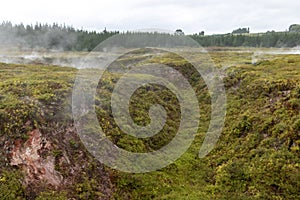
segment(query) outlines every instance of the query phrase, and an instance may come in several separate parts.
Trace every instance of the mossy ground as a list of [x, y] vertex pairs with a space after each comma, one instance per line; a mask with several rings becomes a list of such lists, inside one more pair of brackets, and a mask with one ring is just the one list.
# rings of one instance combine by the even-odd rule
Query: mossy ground
[[[252, 54], [248, 52], [220, 51], [210, 51], [210, 56], [217, 66], [223, 70], [227, 97], [227, 114], [224, 129], [218, 142], [213, 151], [203, 159], [198, 158], [198, 152], [207, 129], [210, 118], [210, 98], [207, 89], [200, 76], [195, 73], [188, 64], [169, 55], [162, 55], [151, 59], [171, 66], [190, 77], [190, 81], [197, 94], [201, 111], [201, 121], [196, 138], [189, 150], [179, 159], [167, 167], [157, 171], [143, 174], [136, 174], [124, 173], [107, 168], [111, 175], [111, 179], [115, 188], [114, 199], [295, 199], [299, 199], [300, 177], [300, 148], [300, 55], [268, 55], [261, 60], [252, 64]], [[76, 75], [76, 69], [50, 66], [28, 65], [12, 65], [0, 64], [0, 134], [3, 140], [19, 138], [27, 139], [26, 133], [35, 128], [43, 127], [49, 131], [55, 127], [45, 125], [58, 121], [70, 120], [70, 96], [74, 79]], [[136, 91], [131, 102], [132, 117], [137, 124], [144, 125], [149, 124], [148, 110], [150, 105], [154, 103], [163, 104], [167, 111], [169, 117], [166, 125], [161, 133], [150, 139], [136, 139], [121, 132], [112, 118], [109, 100], [110, 95], [120, 75], [107, 72], [98, 86], [98, 94], [95, 103], [102, 102], [101, 107], [97, 106], [96, 110], [100, 124], [107, 135], [115, 144], [125, 149], [136, 152], [144, 152], [156, 150], [170, 141], [176, 132], [176, 125], [179, 119], [179, 105], [174, 96], [165, 88], [153, 85], [143, 87]], [[69, 188], [60, 192], [62, 199], [69, 196], [74, 192], [78, 194], [76, 198], [101, 198], [91, 177], [76, 183], [73, 189]], [[12, 170], [5, 165], [6, 161], [2, 155], [0, 164], [2, 170]], [[50, 196], [54, 193], [50, 190], [45, 190], [40, 194], [40, 198]], [[12, 190], [16, 195], [24, 193], [22, 186], [18, 186]], [[70, 146], [78, 148], [79, 141], [70, 140]], [[16, 181], [14, 172], [11, 179], [5, 178], [5, 181]], [[10, 173], [3, 172], [0, 181]], [[98, 168], [92, 168], [91, 173]]]

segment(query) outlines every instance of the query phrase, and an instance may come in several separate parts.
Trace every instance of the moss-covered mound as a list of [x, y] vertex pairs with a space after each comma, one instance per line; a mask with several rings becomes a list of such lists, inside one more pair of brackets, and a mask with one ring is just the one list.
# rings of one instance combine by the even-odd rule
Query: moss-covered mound
[[[0, 146], [1, 150], [0, 171], [0, 199], [65, 199], [69, 198], [82, 199], [254, 199], [300, 199], [300, 174], [300, 55], [271, 55], [252, 63], [252, 55], [248, 52], [222, 51], [210, 52], [213, 60], [223, 72], [227, 98], [227, 114], [224, 128], [220, 138], [213, 151], [204, 158], [198, 158], [198, 152], [207, 130], [210, 118], [210, 98], [208, 90], [201, 77], [189, 64], [169, 54], [160, 54], [155, 57], [150, 57], [144, 62], [161, 62], [185, 74], [197, 95], [201, 112], [201, 120], [195, 141], [186, 153], [174, 163], [158, 171], [142, 174], [124, 173], [107, 168], [97, 161], [85, 150], [74, 129], [70, 108], [72, 88], [77, 73], [76, 69], [51, 66], [29, 65], [14, 65], [0, 64]], [[152, 138], [138, 139], [123, 133], [117, 126], [111, 113], [110, 101], [111, 93], [121, 74], [107, 71], [98, 84], [95, 102], [99, 123], [110, 140], [120, 147], [132, 152], [145, 152], [154, 151], [165, 145], [175, 136], [180, 119], [180, 106], [175, 96], [167, 88], [157, 85], [145, 85], [136, 90], [130, 102], [130, 110], [132, 118], [137, 124], [144, 126], [150, 123], [148, 112], [151, 105], [158, 103], [165, 107], [168, 118], [163, 130]], [[24, 147], [34, 150], [34, 144], [39, 150], [36, 154], [25, 155]], [[125, 65], [128, 60], [140, 59], [137, 53], [134, 57], [120, 58]], [[53, 164], [52, 174], [48, 168]], [[37, 155], [37, 158], [29, 155]]]

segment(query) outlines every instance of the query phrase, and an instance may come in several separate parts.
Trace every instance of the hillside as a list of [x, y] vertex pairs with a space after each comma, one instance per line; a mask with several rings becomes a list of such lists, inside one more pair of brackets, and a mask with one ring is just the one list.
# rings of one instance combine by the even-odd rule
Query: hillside
[[[146, 199], [291, 199], [300, 199], [300, 85], [300, 55], [265, 54], [253, 62], [253, 53], [245, 51], [221, 50], [211, 49], [210, 56], [223, 73], [227, 97], [227, 114], [224, 128], [220, 138], [213, 151], [204, 158], [198, 158], [198, 152], [206, 132], [210, 118], [210, 98], [206, 85], [190, 64], [170, 54], [157, 54], [157, 56], [146, 58], [144, 62], [159, 62], [174, 68], [187, 76], [198, 98], [201, 115], [201, 122], [194, 142], [187, 152], [174, 163], [158, 171], [141, 174], [123, 173], [106, 167], [91, 156], [80, 141], [76, 133], [72, 119], [71, 104], [72, 89], [77, 70], [73, 68], [35, 64], [30, 65], [0, 64], [0, 147], [1, 151], [0, 164], [0, 199]], [[113, 89], [121, 75], [107, 70], [98, 85], [95, 104], [99, 123], [111, 141], [120, 147], [133, 152], [145, 152], [157, 150], [169, 142], [175, 136], [180, 115], [180, 107], [174, 95], [166, 88], [155, 85], [147, 85], [136, 91], [131, 102], [130, 110], [134, 121], [140, 125], [147, 125], [149, 121], [148, 111], [151, 104], [158, 103], [166, 108], [168, 118], [162, 132], [149, 139], [137, 139], [122, 133], [112, 118], [109, 100]], [[146, 52], [136, 52], [117, 61], [125, 65], [142, 58], [138, 55]]]

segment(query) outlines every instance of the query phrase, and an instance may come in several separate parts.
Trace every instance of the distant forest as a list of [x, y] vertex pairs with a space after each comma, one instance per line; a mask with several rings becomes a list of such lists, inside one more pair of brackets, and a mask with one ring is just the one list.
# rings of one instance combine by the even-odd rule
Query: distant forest
[[0, 26], [0, 46], [16, 46], [20, 48], [38, 48], [62, 50], [85, 51], [90, 51], [94, 49], [99, 43], [114, 35], [120, 32], [109, 32], [105, 30], [101, 32], [81, 30], [76, 29], [70, 26], [62, 25], [55, 23], [51, 25], [47, 24], [42, 24], [38, 23], [34, 25], [28, 25], [24, 26], [24, 24], [14, 25], [10, 22], [3, 22]]
[[[76, 29], [70, 26], [60, 25], [56, 23], [51, 25], [47, 24], [23, 25], [24, 24], [14, 25], [10, 22], [3, 22], [0, 26], [0, 46], [24, 48], [32, 48], [53, 49], [73, 51], [92, 51], [99, 43], [116, 34], [125, 34], [118, 31], [106, 31], [106, 29], [101, 32], [82, 30]], [[242, 46], [249, 47], [293, 47], [300, 46], [300, 32], [299, 25], [291, 25], [289, 31], [283, 32], [269, 31], [265, 33], [249, 33], [249, 29], [239, 29], [227, 34], [213, 35], [204, 35], [203, 31], [198, 34], [188, 35], [204, 47], [213, 46], [217, 46], [238, 47]], [[175, 31], [174, 35], [178, 36]]]
[[195, 35], [190, 36], [196, 41], [203, 46], [207, 47], [210, 46], [221, 46], [238, 47], [242, 46], [249, 47], [293, 47], [300, 46], [300, 32], [280, 32], [271, 31], [264, 33], [252, 33], [234, 34], [212, 35], [207, 36]]

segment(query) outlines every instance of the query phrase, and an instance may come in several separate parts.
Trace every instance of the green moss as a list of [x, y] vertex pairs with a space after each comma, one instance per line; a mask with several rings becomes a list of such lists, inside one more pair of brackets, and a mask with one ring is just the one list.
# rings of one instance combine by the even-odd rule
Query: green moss
[[85, 178], [83, 182], [76, 185], [74, 189], [76, 193], [76, 197], [79, 199], [98, 199], [102, 197], [103, 195], [99, 190], [99, 186], [97, 181], [93, 179], [89, 179]]
[[[146, 51], [136, 52], [131, 58], [122, 58], [120, 62], [125, 65], [136, 60], [147, 62], [158, 62], [173, 67], [188, 78], [197, 95], [201, 112], [201, 119], [195, 141], [186, 153], [174, 163], [158, 171], [142, 174], [131, 174], [114, 171], [106, 168], [111, 174], [111, 179], [115, 188], [114, 198], [121, 199], [299, 199], [299, 177], [300, 163], [299, 152], [300, 140], [299, 136], [300, 126], [299, 100], [300, 96], [300, 55], [266, 55], [262, 60], [254, 65], [251, 61], [252, 54], [230, 51], [209, 52], [217, 67], [226, 66], [226, 70], [222, 69], [227, 96], [227, 114], [224, 128], [219, 140], [213, 151], [203, 159], [198, 158], [198, 152], [209, 124], [210, 116], [210, 98], [208, 90], [203, 81], [190, 64], [170, 54], [161, 54], [147, 59], [141, 58], [139, 54]], [[1, 64], [0, 80], [5, 80], [0, 83], [0, 132], [2, 136], [21, 138], [26, 137], [26, 133], [34, 128], [43, 128], [48, 123], [62, 122], [64, 117], [69, 117], [66, 112], [58, 113], [63, 108], [70, 106], [69, 98], [76, 70], [67, 68], [40, 66], [6, 65]], [[121, 74], [106, 72], [97, 86], [96, 109], [99, 123], [109, 139], [115, 144], [129, 151], [142, 152], [154, 151], [165, 145], [175, 136], [180, 118], [180, 108], [176, 99], [166, 88], [155, 85], [148, 85], [141, 87], [134, 93], [130, 103], [130, 113], [134, 122], [142, 126], [149, 124], [150, 120], [148, 113], [150, 106], [156, 103], [164, 106], [169, 116], [165, 127], [159, 134], [149, 139], [140, 139], [134, 138], [124, 133], [117, 127], [111, 112], [110, 97], [115, 85]], [[75, 183], [68, 195], [80, 199], [102, 198], [100, 178], [86, 175]], [[81, 144], [73, 139], [66, 142], [76, 151], [81, 151]], [[40, 194], [40, 198], [55, 195], [50, 191]], [[91, 174], [98, 168], [93, 165], [88, 165]], [[52, 152], [55, 157], [61, 156], [61, 150]], [[25, 190], [21, 189], [13, 190], [21, 193]], [[147, 78], [144, 76], [135, 76], [139, 79]]]
[[[298, 125], [299, 111], [298, 106], [300, 74], [299, 67], [300, 61], [299, 56], [291, 55], [273, 55], [255, 65], [251, 64], [251, 54], [230, 52], [211, 52], [212, 59], [217, 63], [224, 64], [235, 64], [226, 70], [225, 84], [227, 92], [227, 115], [224, 130], [218, 143], [210, 154], [202, 160], [196, 157], [206, 129], [199, 128], [198, 137], [188, 151], [178, 160], [170, 166], [159, 171], [143, 174], [133, 174], [117, 173], [116, 184], [118, 189], [115, 195], [120, 199], [123, 195], [129, 199], [252, 199], [294, 199], [299, 197], [297, 190], [299, 179], [299, 153], [299, 134]], [[149, 61], [157, 61], [174, 67], [178, 65], [182, 67], [187, 65], [164, 54], [163, 57], [155, 58]], [[209, 111], [209, 101], [204, 101], [206, 95], [200, 95], [202, 109]], [[209, 119], [209, 112], [205, 112], [200, 116], [204, 119]], [[207, 121], [201, 125], [207, 126]], [[294, 62], [287, 62], [292, 58]], [[198, 78], [196, 83], [201, 84]], [[166, 140], [165, 136], [160, 140]], [[203, 87], [199, 91], [203, 91]]]
[[0, 177], [0, 199], [6, 200], [15, 199], [25, 199], [25, 187], [22, 185], [21, 180], [22, 175], [15, 171], [2, 171]]
[[46, 192], [41, 192], [37, 198], [35, 199], [38, 200], [66, 200], [68, 199], [66, 193], [66, 192], [50, 191], [44, 191]]
[[0, 103], [0, 134], [5, 134], [11, 137], [19, 138], [26, 137], [27, 132], [35, 128], [40, 128], [46, 125], [44, 124], [50, 122], [50, 118], [53, 119], [57, 114], [61, 108], [59, 106], [66, 100], [66, 96], [70, 93], [73, 80], [76, 70], [69, 68], [64, 68], [51, 66], [46, 66], [30, 65], [26, 66], [20, 65], [14, 65], [0, 64], [0, 67], [3, 72], [0, 76], [2, 80], [0, 84], [0, 92], [1, 96]]

